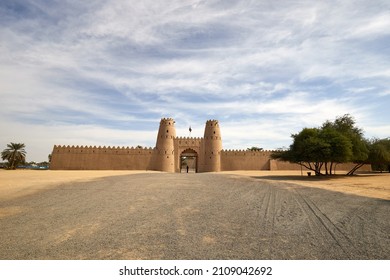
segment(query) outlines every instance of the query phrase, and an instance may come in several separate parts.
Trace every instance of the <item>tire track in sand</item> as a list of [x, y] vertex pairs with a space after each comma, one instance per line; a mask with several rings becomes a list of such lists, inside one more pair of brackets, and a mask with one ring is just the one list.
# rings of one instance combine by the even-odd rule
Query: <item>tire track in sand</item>
[[263, 226], [263, 231], [264, 235], [261, 240], [267, 241], [267, 251], [268, 257], [266, 258], [272, 259], [273, 255], [274, 244], [275, 234], [275, 226], [276, 204], [276, 195], [274, 186], [268, 186], [268, 188], [264, 195], [262, 199], [261, 206], [259, 212], [260, 216], [262, 216]]
[[[295, 200], [298, 203], [310, 222], [312, 230], [326, 239], [333, 239], [337, 245], [343, 252], [348, 259], [353, 259], [353, 256], [362, 255], [361, 249], [357, 248], [350, 238], [346, 235], [333, 223], [329, 217], [318, 208], [314, 202], [310, 200], [307, 196], [302, 195], [298, 189], [294, 188], [293, 191]], [[330, 244], [327, 241], [326, 244]]]

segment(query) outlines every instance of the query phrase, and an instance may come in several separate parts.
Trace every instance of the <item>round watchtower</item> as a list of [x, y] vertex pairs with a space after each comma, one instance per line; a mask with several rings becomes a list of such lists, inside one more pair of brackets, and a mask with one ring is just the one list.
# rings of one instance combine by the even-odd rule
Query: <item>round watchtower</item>
[[170, 172], [175, 172], [174, 159], [174, 139], [176, 136], [176, 130], [174, 125], [175, 123], [174, 119], [170, 118], [162, 118], [160, 122], [159, 130], [158, 132], [156, 144], [157, 154], [156, 163], [156, 170]]
[[204, 160], [203, 165], [203, 172], [219, 172], [221, 169], [221, 158], [222, 142], [219, 124], [218, 120], [208, 120], [205, 125], [204, 138], [204, 148], [203, 152], [204, 152], [203, 156]]

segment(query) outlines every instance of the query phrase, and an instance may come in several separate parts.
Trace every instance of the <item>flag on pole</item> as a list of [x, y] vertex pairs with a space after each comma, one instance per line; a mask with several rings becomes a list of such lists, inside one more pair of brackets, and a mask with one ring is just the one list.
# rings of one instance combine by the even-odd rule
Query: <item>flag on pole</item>
[[189, 128], [189, 131], [191, 134], [192, 130], [191, 125]]

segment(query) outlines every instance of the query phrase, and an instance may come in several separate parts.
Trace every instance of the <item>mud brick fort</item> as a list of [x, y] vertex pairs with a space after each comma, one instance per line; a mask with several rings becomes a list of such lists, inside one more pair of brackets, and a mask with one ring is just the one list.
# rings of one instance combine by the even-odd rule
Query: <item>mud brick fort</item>
[[[160, 122], [155, 148], [114, 147], [70, 146], [54, 146], [50, 168], [54, 170], [152, 170], [170, 172], [185, 172], [189, 169], [193, 172], [213, 172], [239, 170], [297, 170], [301, 169], [300, 165], [271, 159], [270, 154], [274, 151], [224, 150], [222, 146], [222, 140], [220, 126], [218, 120], [207, 120], [203, 138], [187, 137], [176, 137], [175, 120], [171, 118], [163, 118]], [[349, 164], [340, 164], [338, 170], [349, 170]]]

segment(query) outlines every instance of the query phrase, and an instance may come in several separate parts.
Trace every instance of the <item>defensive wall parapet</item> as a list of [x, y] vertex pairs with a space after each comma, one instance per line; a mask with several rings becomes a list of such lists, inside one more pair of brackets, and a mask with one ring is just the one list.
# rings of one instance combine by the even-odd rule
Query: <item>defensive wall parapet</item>
[[223, 154], [227, 156], [259, 156], [257, 157], [265, 156], [269, 157], [274, 151], [275, 150], [258, 150], [254, 151], [248, 150], [239, 150], [223, 149], [222, 151], [221, 149], [221, 154]]
[[52, 152], [51, 169], [56, 170], [60, 169], [83, 170], [103, 170], [107, 169], [116, 170], [143, 170], [154, 169], [151, 165], [151, 159], [155, 153], [155, 149], [151, 148], [128, 147], [94, 146], [65, 146], [55, 145]]
[[178, 136], [180, 137], [175, 137], [175, 140], [201, 140], [199, 141], [203, 140], [203, 137], [184, 137]]
[[178, 145], [179, 147], [188, 146], [197, 146], [199, 147], [202, 143], [203, 142], [203, 138], [199, 137], [176, 137], [174, 140], [177, 146]]
[[55, 145], [53, 149], [53, 154], [61, 153], [62, 154], [70, 153], [79, 154], [85, 153], [88, 154], [141, 154], [145, 155], [153, 153], [155, 149], [150, 147], [146, 148], [130, 147], [125, 147], [97, 146], [65, 146]]

